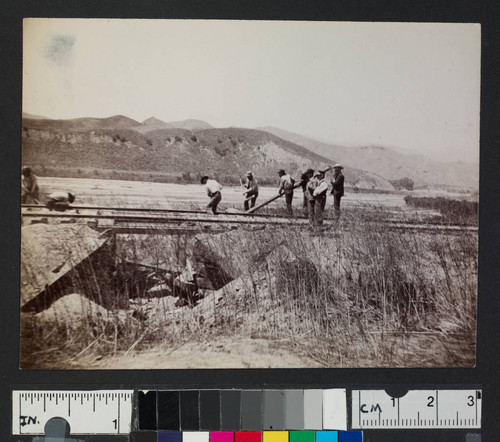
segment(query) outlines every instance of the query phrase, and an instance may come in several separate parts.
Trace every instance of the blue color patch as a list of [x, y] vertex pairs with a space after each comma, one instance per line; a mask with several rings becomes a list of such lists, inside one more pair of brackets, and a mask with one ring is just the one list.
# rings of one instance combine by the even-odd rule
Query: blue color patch
[[177, 432], [171, 431], [173, 432], [158, 432], [158, 437], [157, 442], [182, 442], [182, 434], [181, 432]]
[[362, 442], [363, 437], [362, 436], [362, 431], [342, 431], [340, 432], [339, 433], [339, 442]]
[[339, 441], [338, 436], [338, 432], [336, 431], [317, 431], [316, 434], [316, 442], [337, 442]]

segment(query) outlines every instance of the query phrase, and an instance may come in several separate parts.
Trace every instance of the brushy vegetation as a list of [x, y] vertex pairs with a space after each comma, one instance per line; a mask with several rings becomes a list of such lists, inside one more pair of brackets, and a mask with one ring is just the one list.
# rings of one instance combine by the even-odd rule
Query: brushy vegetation
[[406, 204], [413, 207], [439, 211], [442, 215], [446, 222], [453, 224], [472, 225], [477, 225], [478, 221], [478, 202], [476, 201], [459, 200], [442, 197], [415, 197], [408, 195], [404, 199]]
[[42, 367], [82, 367], [104, 357], [126, 355], [154, 349], [167, 353], [186, 343], [200, 345], [226, 337], [233, 339], [266, 339], [293, 351], [306, 352], [307, 358], [327, 367], [383, 366], [473, 366], [475, 359], [477, 279], [477, 234], [469, 231], [424, 233], [389, 229], [382, 224], [353, 216], [346, 210], [339, 224], [326, 227], [321, 233], [311, 232], [304, 226], [244, 228], [216, 235], [199, 234], [197, 246], [193, 236], [166, 237], [151, 231], [150, 235], [118, 236], [118, 258], [131, 253], [139, 260], [145, 257], [155, 257], [149, 264], [154, 268], [166, 263], [173, 269], [182, 269], [202, 243], [214, 267], [223, 269], [235, 279], [217, 292], [205, 291], [205, 298], [195, 307], [175, 307], [171, 297], [133, 300], [133, 309], [95, 314], [85, 313], [78, 324], [69, 324], [64, 319], [48, 325], [37, 315], [22, 315], [22, 365]]

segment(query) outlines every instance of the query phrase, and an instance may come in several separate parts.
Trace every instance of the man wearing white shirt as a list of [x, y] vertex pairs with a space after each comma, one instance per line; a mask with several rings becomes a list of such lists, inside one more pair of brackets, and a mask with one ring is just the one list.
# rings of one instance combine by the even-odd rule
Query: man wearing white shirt
[[326, 197], [328, 188], [328, 184], [324, 179], [324, 173], [320, 171], [316, 171], [307, 185], [307, 190], [310, 194], [312, 198], [309, 198], [309, 202], [308, 211], [310, 224], [314, 226], [319, 226], [323, 224], [323, 213], [326, 202]]
[[207, 192], [208, 197], [211, 199], [206, 208], [211, 210], [213, 214], [217, 214], [217, 207], [220, 202], [222, 197], [221, 194], [222, 186], [215, 180], [211, 179], [207, 176], [203, 176], [201, 179], [201, 183], [205, 188]]

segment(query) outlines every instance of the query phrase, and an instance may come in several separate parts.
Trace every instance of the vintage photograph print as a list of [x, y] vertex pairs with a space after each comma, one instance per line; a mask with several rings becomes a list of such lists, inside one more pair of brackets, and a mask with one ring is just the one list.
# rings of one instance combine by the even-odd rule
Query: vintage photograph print
[[21, 369], [301, 368], [342, 367], [471, 367], [475, 366], [478, 245], [480, 75], [481, 28], [479, 24], [182, 20], [25, 19], [23, 34], [22, 196], [20, 310]]

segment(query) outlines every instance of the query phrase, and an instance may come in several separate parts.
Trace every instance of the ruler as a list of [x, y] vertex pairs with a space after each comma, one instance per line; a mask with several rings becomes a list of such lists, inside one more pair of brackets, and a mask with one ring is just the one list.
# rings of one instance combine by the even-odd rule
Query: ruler
[[97, 391], [12, 391], [13, 415], [12, 435], [43, 435], [45, 425], [52, 417], [60, 417], [65, 419], [70, 426], [71, 434], [129, 434], [131, 429], [133, 390], [101, 390]]
[[452, 429], [481, 428], [481, 390], [411, 390], [399, 398], [390, 397], [384, 390], [352, 390], [352, 429]]

